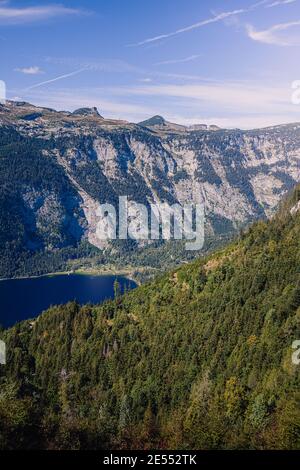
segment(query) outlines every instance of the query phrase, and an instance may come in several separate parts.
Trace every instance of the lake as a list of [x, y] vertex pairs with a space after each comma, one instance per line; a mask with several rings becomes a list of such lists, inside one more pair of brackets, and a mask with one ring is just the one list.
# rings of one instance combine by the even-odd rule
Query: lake
[[136, 287], [136, 283], [121, 276], [104, 275], [99, 276], [72, 274], [70, 275], [64, 275], [46, 276], [35, 278], [4, 280], [0, 281], [0, 325], [7, 327], [11, 326], [22, 320], [33, 318], [52, 305], [62, 304], [72, 300], [75, 300], [81, 304], [90, 303], [98, 303], [106, 299], [114, 297], [114, 283], [117, 278], [120, 285], [121, 292], [124, 292], [124, 288], [129, 289]]

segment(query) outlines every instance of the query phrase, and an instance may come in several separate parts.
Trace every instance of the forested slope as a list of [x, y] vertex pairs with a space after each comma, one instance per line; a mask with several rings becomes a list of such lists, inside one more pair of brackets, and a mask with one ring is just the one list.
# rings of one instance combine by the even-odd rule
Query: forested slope
[[295, 210], [300, 199], [299, 186], [272, 220], [255, 224], [233, 244], [205, 259], [200, 259], [120, 297], [99, 306], [79, 306], [73, 303], [50, 309], [33, 322], [25, 321], [0, 335], [7, 342], [8, 361], [6, 366], [1, 366], [0, 413], [0, 446], [6, 448], [101, 448], [105, 447], [128, 448], [278, 448], [283, 449], [300, 448], [300, 367], [292, 363], [292, 342], [300, 338], [300, 211]]

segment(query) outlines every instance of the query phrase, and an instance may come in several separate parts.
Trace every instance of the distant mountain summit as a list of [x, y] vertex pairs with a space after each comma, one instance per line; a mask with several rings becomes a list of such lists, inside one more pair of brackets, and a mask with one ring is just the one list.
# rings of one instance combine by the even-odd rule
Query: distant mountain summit
[[166, 124], [166, 120], [161, 116], [160, 115], [156, 115], [148, 119], [138, 123], [140, 125], [145, 127], [149, 127], [165, 125]]
[[103, 116], [101, 116], [96, 107], [90, 107], [92, 108], [86, 107], [76, 109], [72, 114], [74, 115], [89, 116], [94, 116], [99, 117], [103, 119]]
[[156, 115], [148, 119], [140, 122], [139, 121], [138, 125], [148, 128], [156, 130], [165, 131], [187, 132], [192, 131], [212, 131], [221, 130], [217, 125], [198, 124], [187, 126], [175, 123], [170, 122], [166, 120], [160, 115]]
[[172, 123], [164, 119], [163, 117], [159, 115], [155, 115], [149, 119], [138, 123], [138, 125], [152, 129], [160, 131], [180, 131], [184, 132], [186, 131], [186, 127], [185, 126], [174, 123]]

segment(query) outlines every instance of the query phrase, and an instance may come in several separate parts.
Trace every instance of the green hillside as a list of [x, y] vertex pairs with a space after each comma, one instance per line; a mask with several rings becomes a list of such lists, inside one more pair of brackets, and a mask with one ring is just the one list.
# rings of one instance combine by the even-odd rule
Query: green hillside
[[205, 259], [200, 259], [120, 297], [99, 306], [79, 306], [73, 303], [49, 309], [34, 322], [26, 321], [0, 335], [7, 342], [8, 364], [0, 367], [0, 447], [7, 448], [210, 448], [300, 449], [300, 367], [292, 363], [292, 342], [300, 338], [300, 210], [291, 215], [290, 210], [300, 199], [299, 186], [271, 222], [257, 222], [233, 244]]

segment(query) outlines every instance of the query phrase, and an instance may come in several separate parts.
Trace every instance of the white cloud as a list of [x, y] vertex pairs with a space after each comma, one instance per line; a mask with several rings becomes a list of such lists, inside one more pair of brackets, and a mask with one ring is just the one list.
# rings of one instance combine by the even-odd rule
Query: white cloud
[[283, 23], [274, 25], [266, 30], [258, 31], [251, 25], [247, 25], [247, 31], [248, 37], [255, 41], [267, 44], [283, 46], [288, 46], [299, 45], [299, 38], [297, 41], [295, 37], [283, 36], [279, 34], [291, 28], [300, 26], [300, 20], [287, 23]]
[[23, 7], [12, 7], [9, 2], [3, 1], [5, 2], [0, 2], [0, 24], [12, 24], [29, 23], [40, 20], [52, 18], [57, 16], [68, 15], [77, 15], [83, 12], [82, 10], [71, 8], [69, 8], [59, 4], [37, 6]]
[[271, 8], [273, 7], [282, 5], [295, 3], [298, 0], [277, 0], [270, 4], [266, 5], [266, 8]]
[[20, 72], [24, 74], [33, 75], [35, 75], [45, 73], [39, 68], [41, 67], [35, 66], [29, 66], [31, 67], [17, 68], [16, 67], [15, 71]]
[[257, 111], [266, 113], [273, 110], [275, 106], [278, 112], [278, 108], [287, 106], [290, 110], [291, 105], [290, 100], [290, 89], [287, 87], [275, 87], [261, 86], [245, 82], [212, 82], [212, 83], [176, 85], [177, 84], [147, 85], [135, 87], [120, 87], [105, 89], [108, 94], [118, 96], [136, 96], [167, 97], [183, 99], [187, 106], [197, 106], [201, 103], [217, 109], [223, 109], [225, 113], [229, 111], [235, 111], [243, 108], [249, 113]]
[[258, 7], [266, 4], [266, 2], [267, 4], [269, 0], [262, 0], [254, 4], [249, 8], [254, 9]]
[[78, 58], [64, 57], [52, 57], [48, 56], [45, 60], [50, 63], [68, 67], [80, 68], [84, 68], [93, 72], [96, 71], [111, 73], [140, 75], [138, 81], [146, 83], [158, 78], [166, 79], [202, 81], [211, 81], [213, 79], [198, 75], [192, 75], [176, 73], [170, 73], [156, 69], [157, 70], [150, 70], [139, 66], [133, 65], [123, 60], [111, 59], [94, 59], [88, 58], [84, 60]]
[[167, 120], [183, 124], [212, 123], [225, 127], [254, 128], [299, 121], [299, 107], [291, 104], [291, 90], [289, 86], [283, 85], [262, 86], [257, 83], [232, 81], [220, 83], [213, 82], [209, 83], [186, 85], [161, 85], [145, 84], [133, 87], [107, 87], [68, 89], [45, 89], [39, 88], [23, 91], [20, 99], [56, 109], [74, 109], [84, 106], [97, 106], [103, 116], [112, 118], [128, 120], [132, 122], [137, 122], [155, 114], [163, 115]]
[[[255, 129], [280, 125], [297, 121], [288, 114], [256, 115], [249, 115], [237, 114], [233, 116], [221, 117], [218, 115], [212, 116], [204, 113], [198, 114], [195, 113], [188, 117], [181, 114], [168, 115], [164, 113], [164, 117], [170, 122], [174, 122], [183, 125], [189, 126], [203, 123], [209, 125], [216, 125], [222, 128]], [[150, 116], [149, 115], [144, 117], [146, 118]]]
[[187, 57], [179, 59], [167, 60], [155, 63], [154, 65], [166, 65], [173, 64], [184, 63], [188, 62], [193, 61], [202, 56], [200, 55], [192, 55]]

